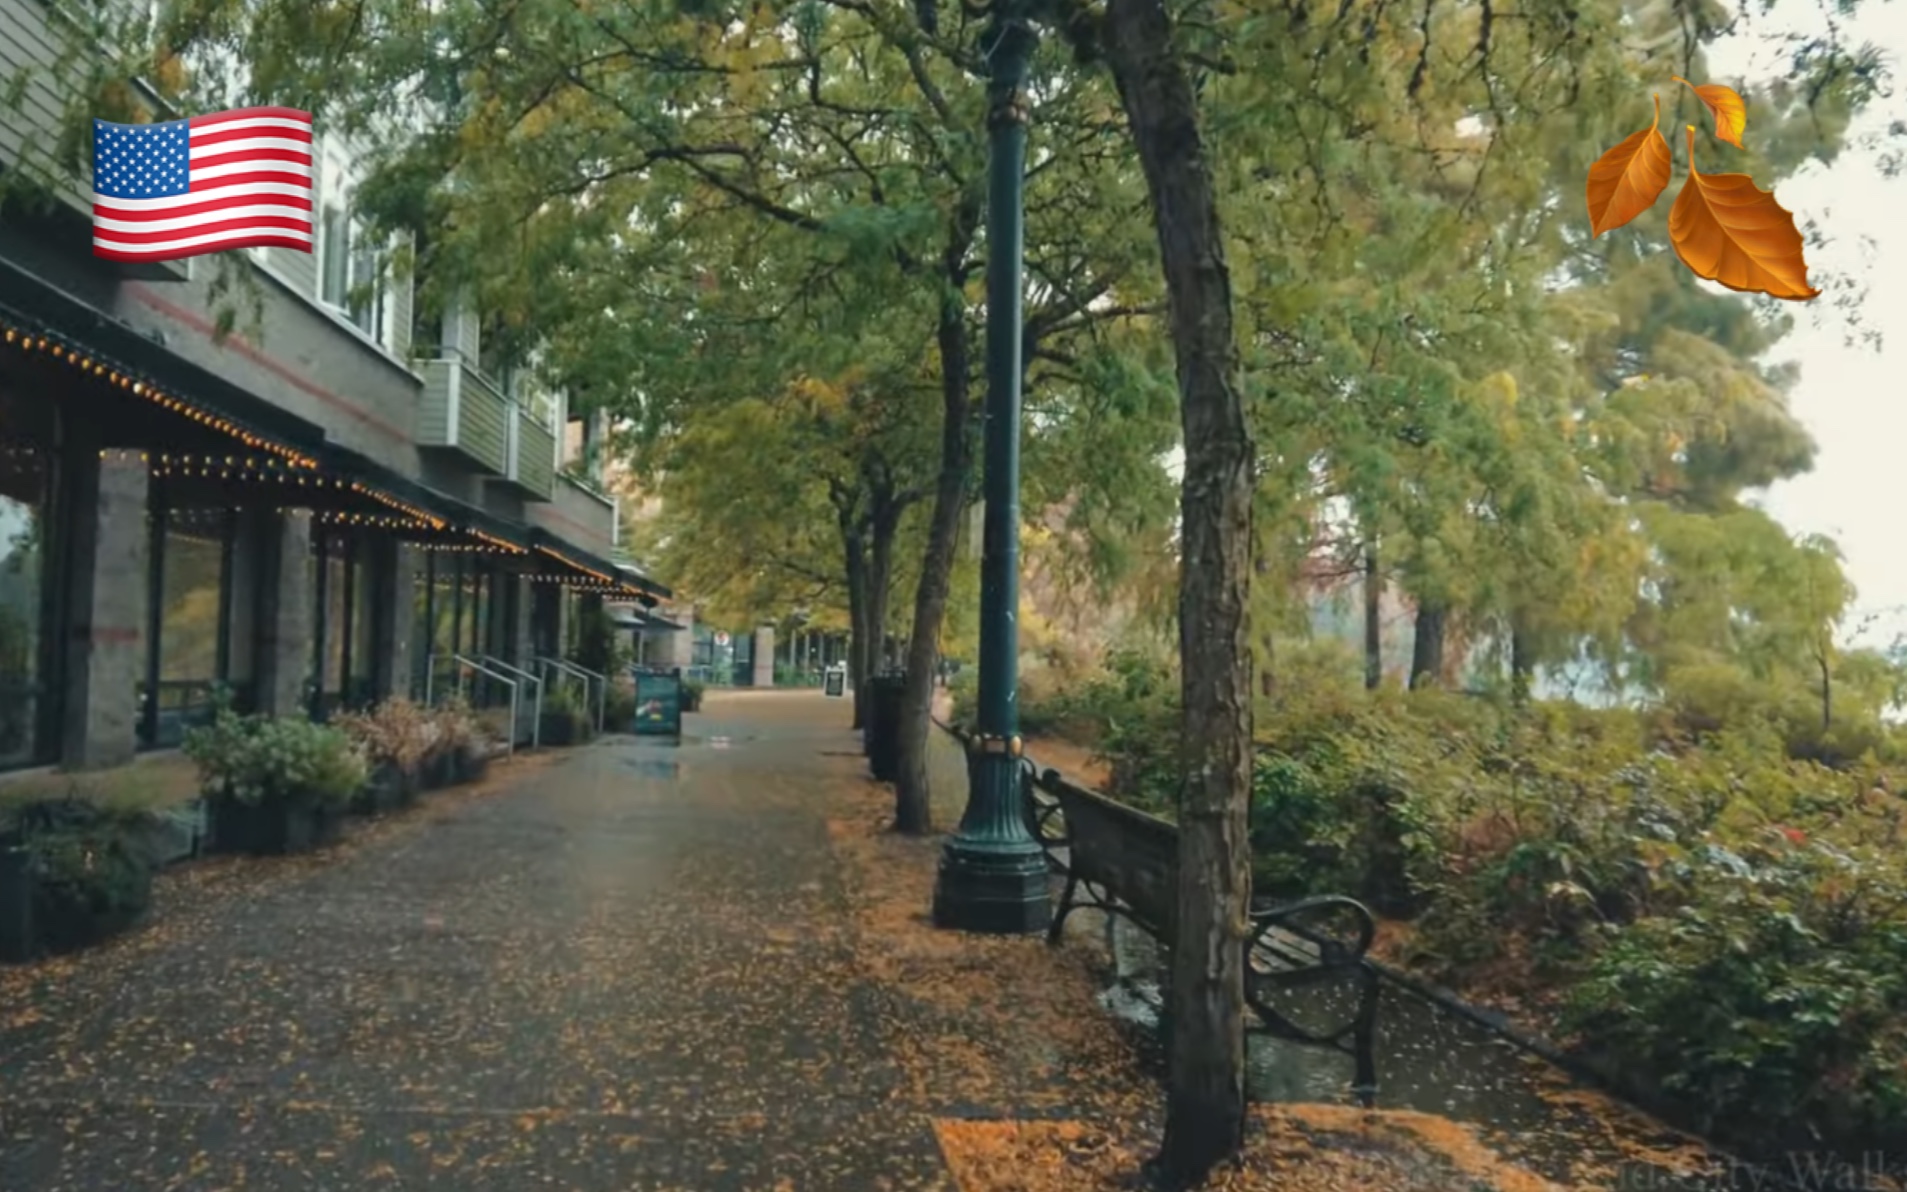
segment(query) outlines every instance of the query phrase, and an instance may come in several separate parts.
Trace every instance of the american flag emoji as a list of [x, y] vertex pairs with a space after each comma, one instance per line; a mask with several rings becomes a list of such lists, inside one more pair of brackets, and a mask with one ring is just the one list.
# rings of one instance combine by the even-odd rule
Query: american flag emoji
[[170, 260], [248, 246], [278, 246], [311, 253], [313, 242], [313, 201], [312, 116], [303, 110], [256, 106], [161, 123], [130, 125], [94, 120], [94, 252], [97, 257], [147, 261]]

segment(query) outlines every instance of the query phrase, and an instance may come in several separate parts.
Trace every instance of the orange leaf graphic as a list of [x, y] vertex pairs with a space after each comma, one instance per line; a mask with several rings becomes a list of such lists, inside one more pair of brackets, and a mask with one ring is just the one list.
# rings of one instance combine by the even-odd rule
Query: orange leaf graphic
[[1678, 76], [1671, 78], [1689, 88], [1712, 114], [1716, 124], [1715, 134], [1717, 138], [1743, 149], [1742, 135], [1745, 128], [1746, 114], [1745, 103], [1739, 94], [1727, 86], [1716, 84], [1697, 86]]
[[1669, 215], [1669, 232], [1676, 254], [1695, 274], [1741, 292], [1757, 292], [1781, 299], [1808, 300], [1821, 292], [1808, 285], [1802, 238], [1789, 211], [1779, 205], [1771, 191], [1764, 191], [1746, 174], [1701, 175], [1694, 165], [1694, 127], [1688, 126], [1690, 174]]
[[1672, 163], [1670, 150], [1659, 129], [1660, 104], [1658, 96], [1655, 101], [1656, 115], [1650, 127], [1632, 135], [1604, 154], [1589, 170], [1587, 185], [1587, 203], [1592, 222], [1592, 238], [1626, 224], [1650, 208], [1668, 185]]

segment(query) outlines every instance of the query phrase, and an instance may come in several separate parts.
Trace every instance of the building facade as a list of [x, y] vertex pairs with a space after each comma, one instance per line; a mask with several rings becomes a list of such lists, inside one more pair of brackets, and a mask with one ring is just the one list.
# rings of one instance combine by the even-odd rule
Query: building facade
[[[477, 675], [521, 676], [565, 652], [565, 622], [611, 598], [643, 609], [670, 595], [660, 583], [615, 565], [617, 504], [597, 487], [566, 474], [569, 413], [564, 397], [528, 372], [497, 376], [479, 342], [480, 312], [461, 307], [419, 329], [411, 287], [352, 214], [356, 181], [349, 147], [321, 130], [314, 144], [314, 251], [234, 250], [256, 286], [260, 316], [220, 335], [210, 258], [153, 265], [111, 262], [92, 256], [89, 183], [74, 177], [44, 205], [0, 207], [0, 768], [111, 766], [174, 744], [221, 699], [264, 713], [321, 715], [395, 694], [436, 697]], [[55, 57], [60, 10], [39, 0], [0, 0], [0, 76]], [[55, 104], [29, 87], [21, 104], [0, 107], [0, 171], [56, 131]], [[147, 95], [153, 120], [182, 117]]]

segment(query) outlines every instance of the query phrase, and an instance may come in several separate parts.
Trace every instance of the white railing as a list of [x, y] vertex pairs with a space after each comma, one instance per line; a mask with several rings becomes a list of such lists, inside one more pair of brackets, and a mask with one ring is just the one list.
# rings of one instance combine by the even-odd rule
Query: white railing
[[489, 655], [483, 655], [483, 661], [491, 666], [519, 676], [525, 681], [535, 685], [531, 746], [534, 748], [540, 747], [541, 712], [543, 701], [544, 682], [541, 678], [525, 669]]
[[539, 657], [534, 660], [542, 668], [546, 678], [551, 669], [584, 680], [586, 701], [589, 694], [589, 685], [593, 680], [597, 685], [596, 731], [599, 735], [603, 731], [606, 712], [608, 677], [568, 661], [550, 657]]
[[428, 657], [426, 663], [425, 706], [434, 706], [435, 676], [440, 663], [453, 668], [456, 676], [458, 693], [467, 697], [467, 673], [481, 674], [506, 685], [510, 691], [511, 722], [509, 731], [506, 735], [506, 756], [513, 756], [517, 726], [520, 718], [520, 682], [486, 666], [477, 660], [455, 653], [448, 658], [433, 654]]

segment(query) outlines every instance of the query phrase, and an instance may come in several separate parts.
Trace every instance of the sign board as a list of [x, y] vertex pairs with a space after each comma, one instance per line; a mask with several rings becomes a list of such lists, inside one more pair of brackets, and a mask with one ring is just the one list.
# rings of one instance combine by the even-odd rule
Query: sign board
[[845, 697], [845, 669], [837, 667], [830, 667], [824, 674], [824, 694], [829, 697]]
[[679, 673], [639, 671], [634, 674], [636, 711], [633, 732], [639, 736], [664, 736], [680, 739], [682, 718], [682, 682]]
[[730, 644], [730, 635], [725, 631], [720, 631], [715, 634], [714, 640], [716, 645], [724, 647]]

